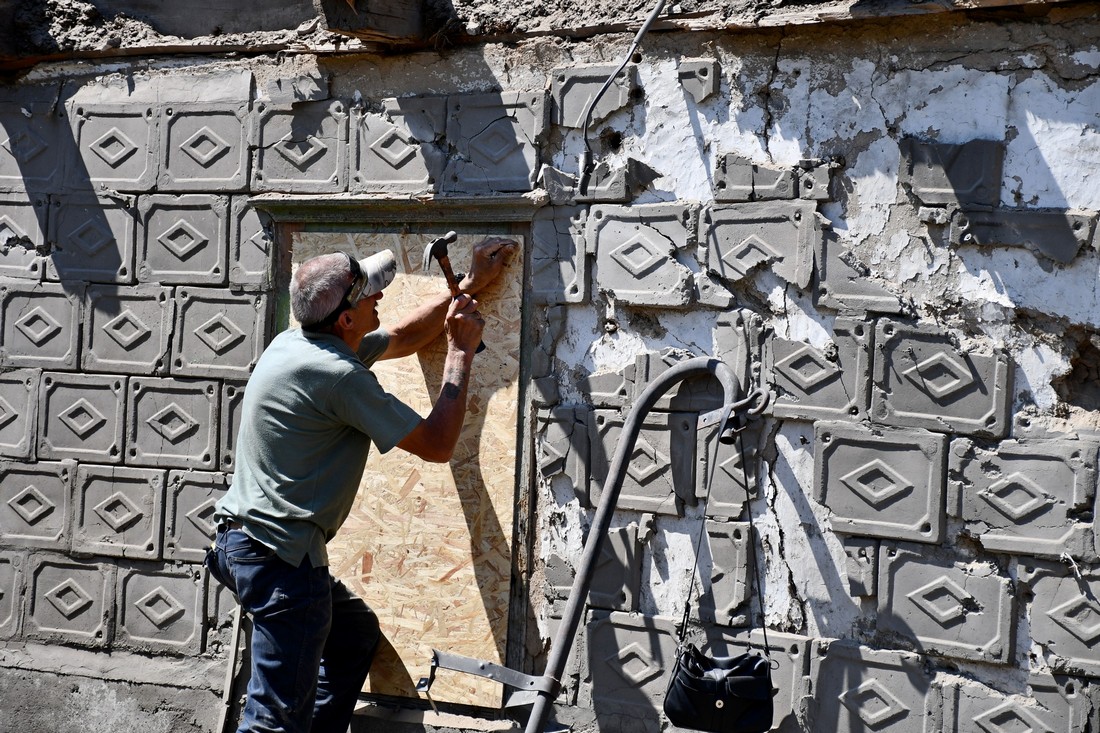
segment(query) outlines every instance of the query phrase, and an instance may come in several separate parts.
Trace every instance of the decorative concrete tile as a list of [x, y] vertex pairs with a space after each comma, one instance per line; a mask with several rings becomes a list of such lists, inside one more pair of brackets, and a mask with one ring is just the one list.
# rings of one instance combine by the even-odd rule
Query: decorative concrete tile
[[822, 350], [806, 343], [773, 338], [769, 343], [767, 380], [775, 395], [771, 409], [775, 417], [807, 420], [826, 419], [841, 420], [845, 419], [860, 420], [866, 419], [872, 356], [873, 323], [839, 317], [834, 324], [831, 344]]
[[81, 283], [47, 284], [35, 284], [17, 280], [0, 280], [0, 367], [36, 367], [75, 370], [77, 365], [82, 300], [85, 286]]
[[442, 189], [447, 192], [481, 193], [494, 192], [525, 192], [533, 189], [539, 168], [538, 144], [546, 125], [546, 101], [543, 93], [502, 92], [495, 94], [459, 95], [448, 97], [447, 140], [454, 150], [444, 173]]
[[273, 287], [276, 249], [273, 223], [268, 215], [250, 206], [246, 197], [232, 197], [231, 207], [229, 254], [229, 282], [231, 286], [255, 286], [265, 290]]
[[758, 164], [736, 153], [729, 153], [719, 159], [714, 176], [714, 201], [725, 203], [785, 199], [794, 199], [797, 190], [795, 172], [793, 168], [772, 168]]
[[581, 393], [588, 397], [593, 405], [599, 407], [624, 407], [632, 400], [635, 393], [634, 377], [636, 366], [630, 365], [621, 371], [615, 372], [606, 372], [584, 375], [577, 380], [577, 386]]
[[0, 456], [23, 459], [33, 459], [36, 441], [38, 420], [38, 394], [41, 372], [33, 368], [0, 372]]
[[221, 285], [226, 281], [227, 263], [228, 199], [222, 196], [194, 194], [179, 195], [148, 195], [139, 200], [140, 222], [137, 263], [138, 281], [143, 282]]
[[619, 302], [635, 305], [682, 307], [691, 303], [694, 291], [692, 271], [678, 261], [677, 255], [694, 243], [695, 210], [690, 206], [669, 204], [652, 204], [629, 207], [603, 205], [591, 207], [586, 226], [586, 241], [596, 252], [595, 285]]
[[[774, 667], [771, 673], [774, 690], [772, 731], [779, 733], [801, 733], [805, 730], [800, 723], [801, 709], [810, 695], [808, 680], [811, 640], [805, 637], [774, 631], [767, 632], [768, 645], [764, 644], [764, 636], [759, 629], [735, 631], [715, 628], [705, 630], [706, 643], [705, 651], [715, 656], [734, 656], [744, 653], [759, 653], [766, 649]], [[671, 725], [669, 730], [684, 730]]]
[[712, 207], [703, 211], [699, 225], [700, 257], [709, 272], [730, 283], [735, 283], [747, 277], [759, 268], [768, 267], [785, 280], [801, 288], [808, 287], [812, 276], [814, 250], [822, 235], [813, 203], [798, 201], [785, 202], [771, 201]]
[[[682, 380], [673, 384], [654, 404], [652, 409], [661, 410], [705, 412], [723, 407], [724, 394], [718, 378], [708, 374]], [[667, 348], [659, 352], [647, 352], [636, 355], [633, 383], [635, 392], [633, 402], [637, 402], [647, 388], [671, 368], [688, 359], [701, 356], [681, 349]]]
[[912, 733], [916, 731], [936, 730], [935, 721], [941, 720], [942, 702], [922, 659], [916, 654], [888, 651], [875, 651], [849, 642], [815, 643], [810, 662], [810, 678], [813, 692], [806, 729], [826, 731], [874, 731], [878, 733]]
[[661, 709], [667, 682], [667, 670], [671, 669], [675, 661], [676, 640], [674, 622], [668, 619], [617, 612], [593, 611], [585, 628], [587, 663], [578, 700], [579, 706], [594, 710], [601, 730], [643, 730], [656, 732], [660, 729]]
[[379, 112], [355, 109], [352, 116], [352, 163], [350, 188], [352, 192], [409, 193], [428, 193], [436, 191], [442, 179], [445, 163], [445, 152], [440, 142], [446, 133], [446, 97], [413, 97], [383, 100]]
[[245, 384], [227, 382], [222, 384], [220, 410], [221, 420], [219, 421], [220, 429], [219, 443], [222, 447], [221, 451], [220, 470], [231, 472], [235, 467], [235, 448], [241, 422], [241, 411], [245, 390]]
[[846, 557], [846, 565], [849, 588], [849, 593], [854, 597], [874, 597], [877, 593], [878, 553], [879, 547], [879, 541], [856, 537], [847, 537], [842, 539]]
[[990, 448], [961, 438], [952, 444], [949, 480], [952, 490], [959, 492], [959, 503], [948, 501], [948, 507], [958, 506], [968, 532], [988, 551], [1057, 558], [1066, 553], [1075, 558], [1095, 558], [1095, 519], [1089, 522], [1096, 493], [1098, 444], [1091, 442], [1068, 440], [1005, 440]]
[[1044, 650], [1043, 661], [1058, 673], [1100, 676], [1100, 663], [1095, 652], [1096, 646], [1100, 641], [1100, 624], [1096, 623], [1100, 615], [1100, 577], [1091, 568], [1079, 573], [1077, 567], [1061, 563], [1028, 560], [1020, 563], [1019, 578], [1028, 607], [1028, 628], [1033, 647]]
[[718, 91], [721, 72], [717, 58], [697, 58], [695, 59], [681, 59], [677, 66], [677, 75], [681, 86], [685, 93], [697, 103], [702, 102]]
[[[677, 516], [681, 512], [678, 498], [694, 492], [694, 451], [696, 436], [696, 417], [690, 413], [650, 413], [641, 421], [641, 429], [629, 453], [616, 508]], [[619, 450], [624, 421], [617, 411], [595, 410], [590, 415], [590, 485], [594, 503], [598, 504], [613, 456]]]
[[902, 185], [908, 188], [923, 204], [980, 204], [995, 207], [999, 202], [1004, 149], [1003, 142], [992, 140], [974, 140], [961, 144], [949, 144], [925, 142], [912, 138], [903, 138], [900, 142], [902, 158], [899, 175]]
[[45, 195], [15, 192], [0, 194], [0, 277], [10, 277], [36, 281], [41, 280], [45, 261], [44, 256], [47, 226], [48, 201]]
[[267, 323], [267, 299], [265, 295], [253, 293], [235, 293], [217, 289], [189, 288], [176, 288], [176, 300], [178, 304], [173, 351], [172, 374], [185, 376], [224, 377], [246, 381], [264, 346]]
[[944, 493], [946, 479], [947, 437], [920, 430], [869, 429], [852, 424], [819, 422], [815, 426], [815, 498], [832, 512], [829, 522], [833, 530], [840, 533], [931, 543], [942, 542], [945, 522]]
[[109, 642], [114, 613], [113, 591], [115, 582], [115, 570], [113, 565], [78, 561], [62, 557], [36, 553], [30, 557], [27, 578], [28, 593], [23, 624], [23, 637], [50, 643], [74, 644], [87, 647], [104, 648]]
[[22, 591], [22, 569], [25, 562], [24, 555], [9, 551], [0, 551], [0, 639], [5, 640], [18, 636], [20, 629], [20, 599], [25, 595]]
[[944, 550], [931, 550], [925, 546], [883, 542], [880, 550], [877, 629], [879, 633], [898, 635], [912, 640], [919, 651], [978, 661], [1011, 664], [1015, 661], [1013, 633], [1015, 609], [1011, 580], [990, 563], [978, 561], [968, 562]]
[[348, 170], [347, 158], [348, 116], [345, 104], [341, 101], [327, 100], [296, 105], [290, 108], [270, 107], [261, 102], [256, 109], [260, 119], [258, 137], [252, 169], [252, 191], [279, 191], [299, 193], [332, 193], [346, 190]]
[[[737, 440], [731, 444], [719, 443], [718, 427], [714, 426], [698, 432], [696, 455], [696, 478], [695, 497], [687, 503], [695, 504], [705, 502], [709, 486], [710, 497], [706, 507], [707, 517], [734, 519], [741, 517], [748, 497], [754, 498], [758, 495], [757, 482], [757, 460], [762, 434], [757, 426], [751, 426], [739, 435]], [[747, 459], [743, 459], [743, 453], [747, 455]]]
[[548, 305], [586, 302], [589, 297], [588, 262], [584, 237], [586, 211], [585, 207], [546, 207], [536, 212], [532, 224], [532, 279], [533, 287], [532, 294], [538, 303]]
[[67, 458], [111, 464], [121, 462], [123, 454], [123, 435], [127, 378], [110, 375], [47, 373], [42, 375], [39, 397], [40, 418], [37, 456], [46, 459]]
[[1048, 731], [1052, 733], [1084, 733], [1095, 718], [1092, 685], [1083, 680], [1049, 675], [1032, 675], [1027, 682], [1027, 689], [1015, 694], [1007, 694], [979, 682], [965, 681], [956, 677], [945, 683], [943, 690], [944, 707], [943, 717], [945, 733], [964, 733], [974, 730], [991, 733], [1000, 733], [1004, 731]]
[[858, 314], [873, 313], [896, 314], [902, 312], [902, 302], [880, 282], [870, 276], [866, 267], [855, 267], [851, 255], [831, 232], [826, 232], [820, 241], [815, 257], [817, 275], [815, 304], [822, 307], [831, 308], [841, 312]]
[[537, 468], [544, 479], [549, 480], [556, 476], [564, 475], [570, 478], [584, 504], [591, 504], [587, 489], [588, 485], [589, 441], [587, 422], [588, 408], [581, 406], [560, 405], [538, 410], [536, 440], [536, 454]]
[[70, 119], [79, 152], [78, 159], [69, 161], [64, 176], [65, 189], [79, 193], [101, 188], [124, 192], [144, 192], [155, 188], [158, 173], [157, 156], [159, 146], [158, 119], [153, 101], [138, 98], [130, 99], [123, 90], [103, 88], [103, 96], [118, 96], [110, 103], [102, 99], [85, 103], [82, 98], [94, 96], [91, 84], [75, 95], [68, 104]]
[[1036, 210], [1017, 210], [998, 209], [991, 211], [959, 211], [951, 219], [950, 240], [953, 245], [1025, 247], [1039, 255], [1063, 264], [1072, 262], [1081, 248], [1088, 245], [1096, 220], [1096, 216], [1082, 213], [1073, 213], [1058, 209]]
[[56, 104], [61, 90], [56, 86], [27, 86], [21, 85], [8, 87], [8, 91], [0, 92], [0, 191], [27, 191], [43, 193], [59, 190], [61, 183], [61, 177], [66, 154], [75, 148], [70, 130]]
[[[709, 519], [704, 522], [707, 540], [704, 557], [699, 558], [698, 577], [705, 580], [696, 604], [697, 617], [705, 624], [743, 625], [752, 613], [750, 606], [753, 596], [751, 531], [748, 522], [718, 522]], [[693, 589], [692, 594], [700, 591]]]
[[168, 478], [164, 538], [164, 559], [195, 563], [201, 563], [207, 550], [214, 541], [216, 529], [213, 519], [215, 503], [227, 492], [229, 485], [227, 476], [221, 473], [189, 471], [169, 471]]
[[[631, 523], [625, 526], [610, 529], [605, 537], [591, 580], [588, 602], [590, 607], [620, 611], [638, 611], [643, 560], [642, 541], [638, 523]], [[646, 535], [652, 534], [653, 515], [644, 515], [643, 523], [648, 525]]]
[[821, 201], [830, 199], [830, 193], [832, 170], [837, 167], [834, 163], [817, 160], [801, 161], [796, 176], [798, 183], [798, 197], [805, 200]]
[[166, 374], [168, 370], [170, 344], [175, 306], [172, 288], [145, 285], [133, 287], [91, 286], [86, 294], [82, 367], [87, 371], [149, 375]]
[[[569, 128], [582, 128], [589, 105], [606, 82], [617, 70], [617, 66], [593, 65], [584, 65], [551, 70], [551, 94], [553, 109], [553, 120], [556, 125]], [[627, 65], [616, 77], [593, 110], [590, 122], [593, 127], [630, 103], [631, 93], [638, 86], [636, 66]]]
[[218, 402], [218, 386], [216, 382], [203, 380], [161, 379], [132, 377], [130, 381], [127, 408], [127, 441], [126, 460], [127, 464], [212, 470], [217, 467]]
[[162, 651], [193, 655], [198, 653], [201, 647], [203, 622], [203, 600], [201, 575], [190, 568], [140, 565], [131, 567], [120, 567], [117, 584], [117, 629], [114, 642], [116, 646], [145, 652]]
[[241, 90], [239, 101], [227, 103], [170, 103], [163, 107], [160, 132], [161, 148], [161, 165], [158, 181], [158, 191], [240, 191], [248, 184], [249, 149], [252, 144], [251, 120], [248, 108], [249, 91], [247, 87]]
[[762, 345], [762, 318], [750, 309], [732, 309], [727, 312], [719, 314], [712, 332], [714, 341], [714, 356], [727, 364], [733, 371], [741, 386], [742, 393], [746, 393], [756, 385], [761, 384], [759, 363], [763, 360], [761, 353]]
[[69, 505], [72, 479], [75, 475], [76, 465], [73, 461], [45, 462], [27, 464], [10, 461], [0, 461], [0, 544], [64, 551], [69, 550]]
[[106, 283], [130, 283], [134, 281], [134, 254], [137, 213], [133, 206], [117, 199], [83, 194], [53, 196], [49, 221], [50, 255], [47, 259], [46, 278], [53, 281], [85, 280]]
[[161, 548], [165, 484], [164, 472], [159, 470], [88, 465], [84, 464], [78, 470], [73, 492], [74, 499], [72, 533], [73, 550], [82, 553], [131, 558], [158, 559]]
[[1008, 412], [1013, 388], [1013, 362], [1005, 352], [1000, 350], [989, 356], [961, 352], [953, 346], [946, 334], [932, 327], [914, 326], [883, 318], [878, 324], [875, 339], [875, 361], [871, 408], [872, 419], [878, 423], [997, 438], [1005, 436], [1009, 426]]
[[531, 355], [530, 369], [533, 399], [538, 404], [546, 405], [555, 404], [560, 400], [560, 391], [557, 377], [554, 372], [554, 348], [564, 329], [566, 314], [564, 306], [553, 306], [543, 309], [542, 314], [536, 313], [535, 331], [538, 341]]

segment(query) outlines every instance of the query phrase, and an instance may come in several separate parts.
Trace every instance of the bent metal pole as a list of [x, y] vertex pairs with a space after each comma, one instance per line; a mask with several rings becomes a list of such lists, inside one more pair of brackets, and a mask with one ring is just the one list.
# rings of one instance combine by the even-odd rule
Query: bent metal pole
[[[628, 415], [623, 427], [616, 450], [606, 478], [600, 502], [592, 522], [562, 620], [552, 643], [544, 675], [559, 682], [577, 629], [604, 538], [607, 533], [622, 485], [626, 469], [644, 418], [663, 394], [675, 384], [687, 378], [713, 374], [720, 382], [727, 411], [726, 418], [719, 427], [722, 442], [732, 442], [732, 430], [728, 425], [729, 409], [738, 398], [739, 386], [731, 369], [722, 360], [706, 357], [699, 357], [680, 362], [662, 374], [647, 386]], [[543, 733], [560, 685], [555, 685], [552, 692], [540, 692], [533, 705], [525, 733]]]

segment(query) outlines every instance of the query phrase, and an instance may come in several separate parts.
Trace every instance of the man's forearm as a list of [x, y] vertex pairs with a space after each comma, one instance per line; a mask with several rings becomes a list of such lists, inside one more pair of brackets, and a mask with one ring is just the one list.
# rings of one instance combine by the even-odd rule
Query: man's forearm
[[417, 352], [436, 339], [442, 331], [449, 304], [451, 300], [449, 293], [437, 294], [434, 299], [421, 305], [394, 327], [387, 329], [390, 334], [390, 344], [381, 358], [387, 359], [404, 357]]
[[425, 460], [435, 462], [445, 462], [449, 461], [457, 444], [464, 421], [473, 354], [468, 354], [452, 347], [448, 351], [444, 368], [442, 385], [437, 399], [429, 415], [403, 440], [398, 444], [401, 448]]

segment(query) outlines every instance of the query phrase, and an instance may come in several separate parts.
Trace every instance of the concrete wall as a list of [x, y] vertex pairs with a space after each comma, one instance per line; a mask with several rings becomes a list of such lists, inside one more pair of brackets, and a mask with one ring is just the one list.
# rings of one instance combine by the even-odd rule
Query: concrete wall
[[[62, 704], [117, 711], [120, 727], [213, 730], [229, 638], [227, 599], [209, 591], [198, 572], [202, 511], [232, 470], [232, 412], [252, 361], [272, 331], [284, 276], [265, 215], [337, 220], [365, 199], [433, 195], [531, 209], [527, 291], [528, 354], [518, 506], [531, 514], [517, 525], [517, 581], [508, 658], [538, 670], [625, 412], [648, 382], [685, 355], [717, 355], [775, 398], [736, 450], [717, 446], [694, 416], [717, 405], [712, 384], [688, 384], [657, 406], [638, 443], [558, 712], [585, 730], [660, 730], [662, 697], [699, 531], [708, 532], [700, 570], [708, 589], [692, 619], [691, 636], [733, 649], [758, 641], [763, 618], [777, 658], [779, 730], [891, 731], [1038, 728], [1078, 731], [1096, 727], [1095, 694], [1097, 413], [1100, 50], [1094, 5], [1082, 3], [1030, 14], [945, 15], [751, 31], [653, 34], [598, 108], [591, 143], [601, 166], [586, 197], [574, 191], [581, 110], [628, 49], [630, 37], [543, 38], [392, 56], [295, 54], [224, 59], [119, 60], [99, 65], [42, 65], [5, 90], [0, 109], [1, 330], [0, 335], [0, 639], [0, 721], [56, 730]], [[750, 579], [749, 541], [760, 551], [762, 584]], [[427, 202], [443, 222], [461, 220], [452, 204]]]

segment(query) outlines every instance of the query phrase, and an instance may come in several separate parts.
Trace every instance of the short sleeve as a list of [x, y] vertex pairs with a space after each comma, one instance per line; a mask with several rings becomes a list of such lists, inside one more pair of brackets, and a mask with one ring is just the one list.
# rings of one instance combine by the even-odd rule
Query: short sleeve
[[360, 344], [357, 354], [361, 361], [369, 367], [372, 364], [379, 359], [389, 345], [390, 335], [385, 329], [380, 328], [367, 334], [363, 339]]
[[331, 410], [344, 422], [368, 436], [376, 448], [383, 453], [388, 452], [409, 434], [421, 421], [420, 415], [396, 397], [386, 392], [381, 386], [374, 375], [367, 369], [357, 369], [339, 380], [330, 393]]

